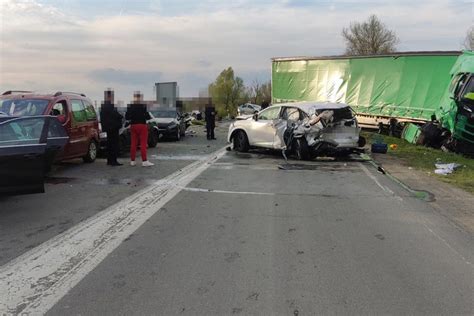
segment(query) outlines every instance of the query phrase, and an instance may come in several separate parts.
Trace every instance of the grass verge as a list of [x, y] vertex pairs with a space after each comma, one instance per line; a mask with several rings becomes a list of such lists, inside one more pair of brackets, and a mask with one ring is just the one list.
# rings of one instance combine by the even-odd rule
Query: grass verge
[[[400, 158], [406, 165], [425, 172], [434, 177], [442, 181], [453, 185], [474, 194], [474, 160], [454, 153], [448, 153], [435, 149], [422, 146], [417, 146], [409, 143], [402, 139], [365, 131], [362, 131], [362, 136], [366, 137], [368, 145], [374, 142], [381, 137], [386, 144], [397, 144], [397, 149], [393, 150], [389, 149], [387, 154]], [[457, 163], [463, 166], [455, 170], [452, 174], [444, 176], [435, 174], [435, 162], [450, 163]]]

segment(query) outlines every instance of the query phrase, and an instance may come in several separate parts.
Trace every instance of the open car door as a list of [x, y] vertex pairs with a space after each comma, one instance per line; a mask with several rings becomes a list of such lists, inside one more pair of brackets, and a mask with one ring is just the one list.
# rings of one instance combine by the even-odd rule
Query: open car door
[[[44, 193], [44, 179], [46, 159], [49, 125], [55, 118], [47, 116], [32, 116], [34, 117], [3, 118], [0, 121], [0, 194], [19, 194], [40, 193]], [[61, 139], [59, 142], [64, 145], [67, 140], [67, 136], [66, 139]], [[55, 141], [56, 149], [59, 141]]]

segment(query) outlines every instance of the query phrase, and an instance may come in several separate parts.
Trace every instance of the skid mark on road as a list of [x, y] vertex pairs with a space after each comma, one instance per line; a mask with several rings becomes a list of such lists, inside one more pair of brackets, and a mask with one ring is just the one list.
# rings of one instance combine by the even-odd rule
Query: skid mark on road
[[148, 187], [136, 193], [33, 249], [8, 263], [0, 268], [0, 298], [0, 315], [7, 314], [44, 314], [124, 241], [128, 238], [147, 220], [159, 210], [188, 184], [227, 152], [223, 148], [211, 154], [204, 160], [198, 161], [189, 165]]

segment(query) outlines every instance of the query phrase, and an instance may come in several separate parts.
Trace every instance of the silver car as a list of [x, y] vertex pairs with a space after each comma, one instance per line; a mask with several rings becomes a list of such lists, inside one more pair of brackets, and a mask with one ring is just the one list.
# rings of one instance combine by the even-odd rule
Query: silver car
[[228, 135], [228, 142], [233, 143], [233, 149], [244, 153], [253, 147], [267, 148], [281, 150], [285, 153], [295, 154], [298, 159], [310, 159], [322, 154], [346, 155], [359, 150], [365, 145], [365, 141], [360, 135], [360, 130], [353, 110], [345, 103], [296, 102], [277, 104], [263, 110], [251, 117], [235, 121], [230, 125]]
[[238, 115], [252, 115], [259, 112], [261, 110], [261, 106], [255, 104], [247, 103], [246, 104], [240, 105], [238, 108]]

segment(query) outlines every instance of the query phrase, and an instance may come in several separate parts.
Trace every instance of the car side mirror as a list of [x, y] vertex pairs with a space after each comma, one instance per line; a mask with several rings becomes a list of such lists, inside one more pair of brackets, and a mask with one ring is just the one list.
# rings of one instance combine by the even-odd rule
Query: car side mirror
[[257, 113], [253, 115], [253, 119], [256, 121], [258, 121], [258, 114]]

